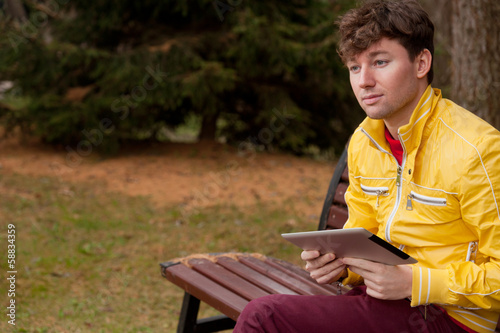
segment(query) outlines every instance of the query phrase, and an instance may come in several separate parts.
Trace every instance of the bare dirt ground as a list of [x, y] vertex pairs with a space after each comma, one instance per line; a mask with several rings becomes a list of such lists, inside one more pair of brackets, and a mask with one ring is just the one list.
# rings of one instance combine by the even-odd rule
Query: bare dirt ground
[[[5, 174], [14, 173], [26, 175], [56, 177], [61, 183], [61, 192], [70, 192], [70, 184], [81, 182], [93, 182], [96, 191], [111, 191], [133, 196], [147, 196], [158, 206], [179, 206], [185, 209], [197, 209], [218, 204], [228, 204], [240, 207], [254, 207], [256, 203], [271, 202], [279, 204], [286, 202], [293, 203], [293, 209], [312, 219], [319, 216], [330, 178], [334, 169], [334, 163], [321, 162], [282, 154], [259, 153], [249, 150], [242, 150], [219, 144], [183, 144], [173, 143], [152, 145], [125, 149], [119, 156], [104, 158], [93, 152], [84, 157], [77, 154], [35, 143], [21, 143], [16, 139], [1, 139], [0, 144], [0, 172]], [[24, 195], [21, 188], [19, 195]]]

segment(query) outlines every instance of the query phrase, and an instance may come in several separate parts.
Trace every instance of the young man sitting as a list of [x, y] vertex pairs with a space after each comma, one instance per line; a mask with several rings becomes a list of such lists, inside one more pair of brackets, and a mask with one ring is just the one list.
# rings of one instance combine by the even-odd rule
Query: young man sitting
[[320, 283], [340, 282], [354, 287], [341, 296], [311, 296], [271, 295], [251, 301], [239, 318], [233, 332], [493, 332], [499, 318], [500, 308], [500, 133], [478, 117], [441, 96], [440, 90], [431, 88], [434, 27], [427, 14], [416, 1], [370, 1], [346, 14], [339, 21], [340, 35], [339, 54], [349, 70], [351, 86], [357, 99], [367, 116], [354, 133], [349, 144], [348, 159], [350, 185], [346, 195], [349, 212], [349, 218], [344, 228], [362, 227], [378, 235], [418, 260], [418, 264], [391, 266], [355, 258], [336, 258], [334, 254], [305, 251], [301, 255], [311, 276]]

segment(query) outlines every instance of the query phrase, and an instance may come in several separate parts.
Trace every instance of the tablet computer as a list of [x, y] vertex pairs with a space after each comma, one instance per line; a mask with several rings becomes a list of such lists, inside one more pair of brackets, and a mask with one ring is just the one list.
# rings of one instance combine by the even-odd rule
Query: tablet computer
[[321, 253], [335, 253], [338, 258], [347, 257], [360, 258], [391, 265], [412, 264], [418, 261], [386, 241], [363, 228], [350, 228], [348, 229], [342, 229], [289, 233], [281, 234], [285, 239], [305, 250], [317, 250]]

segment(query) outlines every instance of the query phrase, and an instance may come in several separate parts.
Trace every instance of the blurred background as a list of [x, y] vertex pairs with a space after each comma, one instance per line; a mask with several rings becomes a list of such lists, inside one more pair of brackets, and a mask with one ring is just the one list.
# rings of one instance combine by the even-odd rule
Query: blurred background
[[[6, 236], [8, 223], [16, 226], [16, 283], [17, 319], [15, 327], [4, 318], [0, 323], [1, 331], [26, 332], [144, 332], [175, 331], [182, 293], [160, 276], [158, 263], [195, 252], [251, 251], [274, 256], [300, 264], [297, 251], [275, 237], [282, 231], [315, 230], [323, 199], [336, 161], [347, 140], [364, 116], [351, 91], [347, 72], [336, 53], [337, 39], [335, 19], [360, 1], [346, 0], [305, 0], [271, 1], [223, 0], [150, 1], [110, 0], [0, 0], [0, 189], [2, 232]], [[436, 25], [433, 87], [441, 88], [444, 94], [500, 129], [500, 2], [493, 0], [420, 0]], [[7, 262], [7, 250], [2, 252], [2, 265]]]

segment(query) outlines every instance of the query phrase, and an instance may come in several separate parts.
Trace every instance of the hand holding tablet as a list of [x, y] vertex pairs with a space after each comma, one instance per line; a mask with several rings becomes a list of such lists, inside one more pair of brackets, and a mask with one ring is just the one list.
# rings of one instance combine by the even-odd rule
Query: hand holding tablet
[[352, 228], [350, 229], [343, 229], [289, 233], [281, 234], [285, 239], [305, 250], [317, 250], [321, 253], [334, 253], [338, 258], [347, 257], [367, 259], [372, 261], [390, 265], [412, 264], [417, 262], [417, 260], [367, 230], [363, 228]]

